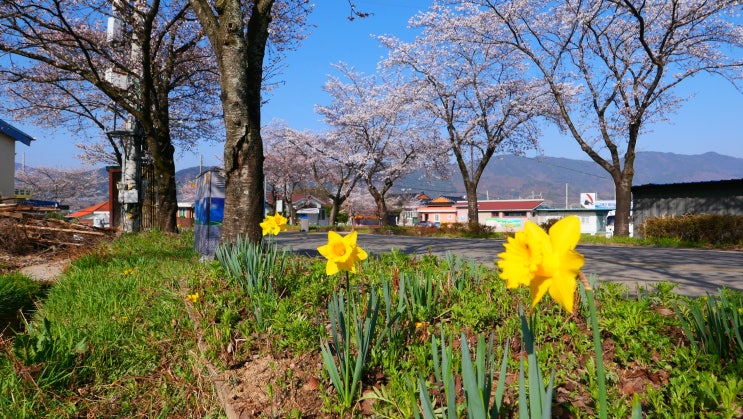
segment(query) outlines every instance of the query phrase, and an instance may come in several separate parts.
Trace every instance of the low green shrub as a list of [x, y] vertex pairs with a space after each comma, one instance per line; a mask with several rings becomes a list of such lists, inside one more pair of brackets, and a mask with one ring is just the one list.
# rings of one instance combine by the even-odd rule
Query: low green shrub
[[643, 223], [641, 230], [646, 239], [671, 239], [686, 242], [694, 242], [715, 245], [743, 245], [743, 216], [723, 215], [713, 215], [686, 215], [679, 217], [650, 218]]

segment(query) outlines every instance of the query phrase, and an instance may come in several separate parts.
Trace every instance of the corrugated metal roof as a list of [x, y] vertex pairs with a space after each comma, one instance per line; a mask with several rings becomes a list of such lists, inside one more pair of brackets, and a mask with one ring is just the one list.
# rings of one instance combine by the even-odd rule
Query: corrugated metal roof
[[708, 186], [712, 187], [723, 186], [739, 186], [743, 185], [743, 179], [730, 179], [726, 180], [703, 181], [679, 183], [657, 184], [645, 184], [632, 186], [632, 192], [639, 191], [665, 189], [691, 187]]
[[24, 132], [13, 126], [1, 119], [0, 120], [0, 131], [16, 141], [19, 141], [29, 146], [34, 139], [34, 138]]

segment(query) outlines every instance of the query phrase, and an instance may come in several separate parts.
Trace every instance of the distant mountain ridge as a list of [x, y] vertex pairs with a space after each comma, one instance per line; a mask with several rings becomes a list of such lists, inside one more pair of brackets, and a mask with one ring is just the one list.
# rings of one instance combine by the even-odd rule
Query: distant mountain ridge
[[[499, 155], [492, 159], [481, 179], [478, 190], [481, 199], [543, 198], [548, 205], [555, 207], [576, 206], [581, 192], [595, 192], [600, 200], [614, 200], [613, 183], [607, 173], [593, 161], [551, 157], [523, 157], [511, 155]], [[710, 152], [698, 155], [685, 155], [667, 152], [638, 152], [636, 157], [634, 185], [696, 182], [735, 179], [743, 178], [743, 159]], [[463, 183], [457, 167], [453, 167], [451, 180], [429, 180], [421, 173], [406, 176], [395, 184], [394, 191], [408, 190], [425, 192], [432, 197], [440, 195], [464, 195]], [[108, 173], [102, 168], [92, 170], [84, 181], [89, 183], [91, 195], [86, 201], [106, 201]], [[192, 182], [199, 174], [199, 166], [177, 170], [176, 181], [179, 186], [187, 182]], [[16, 163], [16, 171], [21, 165]]]
[[[512, 155], [499, 155], [492, 159], [482, 176], [478, 189], [480, 199], [543, 198], [549, 206], [560, 207], [578, 205], [580, 192], [595, 192], [600, 200], [614, 200], [614, 186], [609, 174], [593, 161], [551, 157], [523, 157]], [[697, 182], [743, 178], [743, 159], [711, 152], [699, 155], [684, 155], [667, 152], [637, 152], [633, 185]], [[419, 175], [406, 177], [396, 187], [426, 191], [430, 196], [463, 194], [464, 188], [459, 170], [454, 167], [451, 180], [439, 180], [428, 183]]]

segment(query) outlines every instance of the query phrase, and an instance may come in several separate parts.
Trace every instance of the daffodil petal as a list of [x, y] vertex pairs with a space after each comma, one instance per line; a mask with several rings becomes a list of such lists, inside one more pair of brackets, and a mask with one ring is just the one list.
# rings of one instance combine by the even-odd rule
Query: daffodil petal
[[332, 254], [332, 249], [330, 244], [326, 244], [319, 247], [317, 249], [320, 254], [327, 259], [330, 259]]
[[562, 255], [561, 256], [561, 270], [573, 272], [576, 277], [578, 273], [585, 264], [585, 259], [583, 255], [575, 251], [569, 251]]
[[335, 274], [339, 272], [340, 270], [338, 266], [339, 265], [329, 259], [326, 265], [326, 275], [330, 276]]
[[552, 282], [552, 278], [540, 277], [534, 277], [529, 284], [532, 300], [532, 308], [536, 307], [537, 304], [547, 292]]
[[576, 216], [569, 216], [561, 219], [552, 226], [549, 231], [549, 236], [551, 240], [554, 251], [559, 253], [575, 249], [580, 239], [580, 219]]
[[356, 248], [357, 254], [357, 258], [359, 261], [364, 260], [368, 258], [368, 254], [367, 253], [363, 248], [359, 247]]
[[551, 286], [549, 288], [549, 293], [553, 300], [563, 307], [567, 312], [572, 313], [573, 312], [574, 300], [574, 296], [577, 283], [576, 280], [576, 276], [573, 272], [563, 271], [559, 271], [553, 278]]

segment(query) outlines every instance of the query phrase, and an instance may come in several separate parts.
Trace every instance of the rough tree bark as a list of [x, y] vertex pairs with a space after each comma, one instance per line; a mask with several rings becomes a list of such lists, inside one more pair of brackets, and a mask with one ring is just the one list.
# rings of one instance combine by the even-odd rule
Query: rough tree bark
[[263, 218], [264, 201], [263, 147], [261, 133], [261, 90], [264, 59], [273, 0], [254, 0], [246, 23], [242, 2], [238, 0], [218, 0], [213, 10], [206, 0], [189, 0], [193, 7], [208, 37], [217, 59], [221, 77], [222, 94], [221, 98], [226, 130], [226, 139], [224, 151], [225, 179], [225, 204], [221, 243], [233, 242], [238, 236], [246, 237], [250, 242], [259, 243], [262, 237], [262, 230], [259, 225]]

